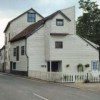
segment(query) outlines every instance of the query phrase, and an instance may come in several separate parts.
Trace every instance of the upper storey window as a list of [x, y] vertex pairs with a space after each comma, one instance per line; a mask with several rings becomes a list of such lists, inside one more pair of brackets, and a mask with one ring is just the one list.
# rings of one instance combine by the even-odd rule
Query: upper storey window
[[59, 26], [63, 26], [64, 24], [64, 23], [63, 19], [56, 19], [56, 25]]
[[55, 48], [63, 48], [63, 42], [61, 41], [56, 41], [55, 44]]
[[35, 22], [36, 20], [36, 14], [34, 13], [28, 13], [28, 20], [27, 18], [28, 22]]

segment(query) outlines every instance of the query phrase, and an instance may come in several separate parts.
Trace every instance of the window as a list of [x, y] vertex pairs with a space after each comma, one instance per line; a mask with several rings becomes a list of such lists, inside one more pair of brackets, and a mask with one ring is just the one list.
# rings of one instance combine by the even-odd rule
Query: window
[[28, 13], [28, 22], [35, 22], [36, 18], [34, 17], [36, 17], [35, 13]]
[[56, 25], [59, 26], [63, 26], [64, 24], [64, 23], [63, 19], [56, 19]]
[[92, 61], [92, 68], [94, 71], [98, 70], [98, 61]]
[[24, 55], [25, 53], [25, 47], [23, 46], [21, 46], [21, 55]]
[[16, 60], [19, 61], [19, 46], [17, 46], [16, 51]]
[[57, 41], [59, 42], [55, 42], [55, 48], [63, 48], [63, 42]]
[[13, 62], [13, 69], [16, 69], [16, 62]]
[[16, 56], [16, 48], [14, 48], [13, 51], [13, 56]]
[[5, 44], [7, 44], [7, 37], [5, 37]]

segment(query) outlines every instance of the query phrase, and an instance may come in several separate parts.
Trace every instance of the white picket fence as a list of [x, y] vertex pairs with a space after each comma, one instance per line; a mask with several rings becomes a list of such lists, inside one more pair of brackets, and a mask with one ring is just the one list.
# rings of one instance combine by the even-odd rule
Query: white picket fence
[[31, 76], [29, 77], [33, 77], [38, 79], [50, 81], [59, 82], [65, 82], [69, 83], [74, 82], [83, 82], [87, 80], [89, 80], [91, 82], [100, 82], [100, 76], [96, 77], [93, 77], [89, 72], [88, 74], [86, 73], [87, 74], [81, 73], [73, 75], [69, 74], [63, 74], [60, 72], [50, 72], [52, 73], [48, 72], [34, 71], [30, 71], [29, 75]]

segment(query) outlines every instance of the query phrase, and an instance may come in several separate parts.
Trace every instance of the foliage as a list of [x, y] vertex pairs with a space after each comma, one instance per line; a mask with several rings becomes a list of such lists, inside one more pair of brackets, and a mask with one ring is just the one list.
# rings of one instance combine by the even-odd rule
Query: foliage
[[66, 65], [67, 69], [70, 65], [68, 65], [70, 64]]
[[79, 8], [83, 10], [83, 15], [79, 17], [78, 17], [76, 29], [77, 29], [77, 34], [81, 36], [90, 40], [91, 41], [92, 41], [97, 44], [100, 45], [100, 9], [99, 9], [97, 4], [95, 3], [97, 2], [93, 2], [89, 0], [81, 0], [79, 1], [80, 7]]
[[90, 83], [90, 80], [86, 79], [85, 78], [84, 83]]
[[83, 66], [82, 64], [78, 64], [77, 67], [78, 72], [83, 72], [84, 71]]

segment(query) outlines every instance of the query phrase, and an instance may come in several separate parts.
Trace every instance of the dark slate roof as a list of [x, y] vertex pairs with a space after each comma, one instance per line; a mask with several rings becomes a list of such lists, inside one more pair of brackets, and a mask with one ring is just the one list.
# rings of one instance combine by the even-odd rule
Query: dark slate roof
[[43, 21], [41, 20], [37, 22], [33, 24], [32, 24], [25, 29], [14, 37], [14, 38], [11, 39], [10, 42], [14, 42], [25, 38], [31, 35], [32, 33], [33, 32], [37, 30], [43, 23]]
[[8, 28], [12, 21], [13, 22], [14, 21], [25, 14], [26, 13], [31, 10], [35, 11], [37, 14], [43, 18], [45, 18], [36, 11], [32, 8], [28, 10], [20, 15], [9, 22], [8, 23], [4, 31], [4, 34], [6, 32]]
[[32, 24], [25, 29], [13, 38], [9, 41], [12, 42], [14, 42], [25, 38], [31, 35], [32, 33], [33, 32], [34, 32], [42, 25], [48, 20], [52, 19], [54, 17], [59, 13], [63, 16], [69, 21], [71, 21], [69, 18], [60, 11], [58, 11], [54, 13], [47, 17], [46, 17], [41, 20], [40, 20], [37, 22], [33, 24]]
[[54, 17], [59, 13], [65, 18], [69, 21], [71, 21], [64, 13], [59, 10], [57, 11], [56, 12], [52, 14], [47, 17], [44, 18], [44, 21], [46, 21], [53, 18]]

